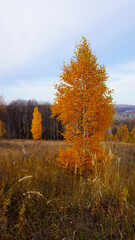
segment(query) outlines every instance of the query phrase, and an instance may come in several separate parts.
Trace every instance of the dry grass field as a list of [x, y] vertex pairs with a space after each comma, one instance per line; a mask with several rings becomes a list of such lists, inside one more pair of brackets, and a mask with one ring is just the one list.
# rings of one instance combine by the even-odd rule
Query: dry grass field
[[111, 240], [118, 239], [135, 240], [135, 144], [106, 142], [102, 144], [110, 154], [114, 153], [111, 163], [104, 167], [105, 168], [98, 171], [95, 166], [95, 172], [88, 172], [83, 176], [76, 176], [68, 174], [57, 166], [56, 160], [58, 153], [58, 147], [65, 144], [64, 142], [56, 141], [8, 140], [1, 140], [0, 143], [0, 240], [20, 240], [24, 239], [29, 240], [60, 240], [64, 239], [71, 240]]

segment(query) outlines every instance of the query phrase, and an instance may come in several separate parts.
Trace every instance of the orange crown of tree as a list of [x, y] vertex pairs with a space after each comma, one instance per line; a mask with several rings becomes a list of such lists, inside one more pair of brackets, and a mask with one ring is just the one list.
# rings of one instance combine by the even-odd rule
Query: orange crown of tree
[[58, 163], [63, 167], [73, 172], [77, 173], [77, 172], [81, 173], [88, 169], [92, 169], [94, 164], [95, 164], [94, 159], [96, 153], [96, 162], [103, 163], [106, 158], [105, 154], [101, 148], [99, 142], [104, 139], [104, 133], [107, 128], [109, 128], [112, 122], [112, 118], [114, 113], [111, 92], [107, 87], [105, 83], [108, 78], [106, 72], [105, 67], [98, 64], [96, 56], [93, 54], [89, 44], [84, 37], [82, 40], [79, 45], [76, 46], [75, 54], [71, 61], [69, 65], [64, 64], [62, 73], [60, 76], [60, 81], [59, 85], [55, 85], [56, 92], [53, 106], [52, 107], [52, 117], [56, 115], [58, 120], [60, 120], [65, 126], [64, 138], [69, 145], [70, 146], [64, 149], [61, 148], [58, 160]]
[[[6, 137], [6, 131], [4, 125], [4, 124], [0, 119], [0, 138], [2, 138]], [[2, 96], [0, 96], [0, 111], [3, 111], [3, 113], [6, 109], [6, 105]]]
[[41, 114], [38, 110], [38, 107], [35, 107], [34, 109], [32, 123], [31, 129], [32, 135], [34, 140], [39, 140], [41, 138], [42, 130], [42, 118]]
[[6, 131], [4, 127], [4, 123], [0, 120], [0, 138], [4, 138], [6, 135]]

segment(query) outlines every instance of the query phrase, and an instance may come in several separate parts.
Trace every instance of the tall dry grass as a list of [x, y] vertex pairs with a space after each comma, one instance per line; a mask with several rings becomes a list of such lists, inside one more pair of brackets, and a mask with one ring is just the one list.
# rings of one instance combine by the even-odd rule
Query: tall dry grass
[[32, 240], [41, 239], [52, 240], [65, 238], [69, 240], [88, 240], [102, 239], [106, 240], [117, 239], [124, 239], [131, 240], [135, 239], [135, 189], [134, 185], [135, 181], [135, 160], [134, 153], [135, 145], [131, 144], [105, 143], [107, 151], [112, 155], [111, 150], [115, 152], [113, 160], [103, 169], [97, 170], [95, 165], [95, 171], [91, 173], [87, 172], [84, 176], [69, 175], [57, 166], [56, 159], [58, 152], [58, 146], [63, 145], [64, 147], [64, 142], [54, 141], [31, 141], [15, 140], [13, 141], [1, 141], [0, 144], [0, 239], [28, 239]]

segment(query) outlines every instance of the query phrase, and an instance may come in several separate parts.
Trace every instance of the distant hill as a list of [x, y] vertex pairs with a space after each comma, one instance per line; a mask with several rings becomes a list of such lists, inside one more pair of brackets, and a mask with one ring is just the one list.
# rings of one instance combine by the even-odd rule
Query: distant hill
[[135, 105], [131, 105], [121, 104], [116, 104], [115, 107], [116, 111], [120, 111], [123, 110], [121, 111], [135, 110]]
[[135, 117], [135, 105], [118, 104], [116, 104], [114, 108], [115, 108], [116, 113], [114, 117], [115, 117], [115, 119], [121, 120], [130, 119]]

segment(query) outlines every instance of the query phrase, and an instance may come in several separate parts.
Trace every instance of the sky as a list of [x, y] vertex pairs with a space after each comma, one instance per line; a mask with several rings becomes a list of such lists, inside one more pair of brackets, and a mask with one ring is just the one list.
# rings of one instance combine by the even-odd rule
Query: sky
[[59, 83], [59, 76], [62, 72], [63, 63], [69, 64], [74, 54], [75, 46], [84, 36], [90, 44], [92, 51], [97, 57], [99, 64], [104, 64], [109, 78], [106, 83], [110, 90], [114, 89], [113, 97], [116, 104], [128, 104], [135, 105], [135, 14], [135, 0], [55, 0], [0, 0], [0, 95], [2, 95], [7, 104], [14, 100], [21, 99], [25, 100], [34, 99], [43, 102], [48, 102], [53, 103], [54, 93], [54, 84]]

